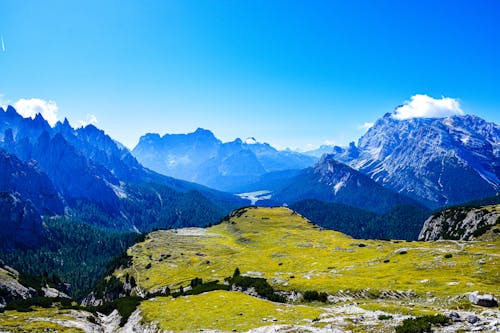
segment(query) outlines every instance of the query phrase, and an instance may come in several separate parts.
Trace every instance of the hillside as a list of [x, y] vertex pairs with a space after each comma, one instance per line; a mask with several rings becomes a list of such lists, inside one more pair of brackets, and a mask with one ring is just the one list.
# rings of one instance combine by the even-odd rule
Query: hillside
[[362, 239], [394, 239], [417, 240], [424, 222], [430, 216], [430, 211], [416, 206], [404, 205], [397, 206], [386, 213], [378, 214], [369, 211], [346, 205], [315, 200], [303, 200], [290, 205], [289, 207], [320, 226], [327, 229], [339, 231], [355, 238]]
[[[447, 280], [454, 276], [453, 272], [461, 272], [470, 265], [470, 277], [465, 274], [463, 278], [473, 282], [476, 288], [483, 286], [485, 291], [494, 291], [487, 278], [487, 272], [492, 266], [484, 267], [486, 280], [475, 277], [478, 272], [471, 270], [474, 259], [467, 257], [467, 243], [462, 251], [453, 243], [440, 243], [438, 250], [433, 243], [410, 243], [375, 241], [371, 240], [363, 241], [364, 247], [357, 246], [361, 243], [336, 231], [322, 230], [287, 208], [251, 208], [237, 211], [230, 220], [207, 229], [186, 229], [152, 232], [146, 241], [130, 248], [128, 253], [133, 257], [133, 267], [116, 273], [137, 274], [137, 284], [147, 290], [154, 290], [165, 286], [178, 287], [196, 277], [221, 280], [231, 275], [237, 266], [242, 272], [254, 272], [270, 280], [275, 279], [277, 285], [289, 290], [302, 290], [311, 288], [332, 293], [358, 286], [366, 288], [383, 289], [389, 286], [393, 289], [420, 291], [424, 289], [418, 278], [434, 279], [433, 288], [437, 294], [448, 295], [465, 291], [462, 285], [448, 286]], [[461, 262], [452, 267], [444, 263], [431, 263], [437, 254], [448, 253], [458, 253]], [[472, 244], [468, 247], [484, 251], [486, 257], [497, 250]], [[397, 277], [399, 270], [404, 271], [408, 278]], [[407, 255], [397, 254], [403, 247], [408, 251]], [[377, 274], [385, 275], [383, 279], [376, 279]], [[498, 264], [498, 259], [494, 256], [489, 258]], [[387, 259], [392, 260], [391, 265], [382, 262]], [[441, 274], [444, 267], [450, 274]], [[144, 269], [149, 262], [152, 268]], [[415, 266], [414, 262], [417, 257], [419, 264]], [[292, 280], [288, 273], [295, 276]]]
[[409, 205], [422, 207], [418, 202], [389, 189], [377, 183], [369, 177], [354, 169], [334, 159], [333, 155], [324, 155], [320, 160], [311, 167], [305, 169], [297, 173], [290, 173], [288, 178], [284, 178], [278, 183], [275, 182], [276, 188], [265, 187], [264, 189], [272, 190], [272, 200], [279, 203], [285, 203], [289, 205], [302, 200], [311, 199], [348, 205], [377, 213], [385, 213], [400, 205]]
[[[205, 229], [193, 228], [151, 232], [144, 241], [129, 248], [127, 260], [121, 262], [101, 291], [96, 290], [94, 296], [105, 295], [117, 297], [124, 302], [135, 294], [141, 297], [128, 311], [129, 318], [123, 329], [182, 331], [214, 330], [263, 332], [264, 327], [276, 331], [294, 326], [296, 330], [309, 332], [328, 327], [342, 331], [364, 332], [371, 331], [390, 332], [410, 315], [439, 314], [447, 315], [453, 310], [463, 317], [473, 315], [481, 317], [481, 324], [470, 324], [466, 321], [452, 323], [449, 329], [488, 327], [500, 313], [494, 308], [486, 312], [469, 302], [468, 295], [473, 292], [497, 294], [500, 241], [498, 237], [486, 242], [416, 242], [357, 240], [335, 231], [323, 230], [287, 208], [245, 208], [235, 211], [222, 223]], [[94, 325], [103, 325], [105, 317], [97, 317], [82, 308], [77, 312], [66, 314], [74, 317], [64, 323], [71, 325], [87, 317], [93, 317]], [[16, 326], [1, 326], [17, 313], [6, 311], [0, 318], [0, 327], [21, 327], [30, 323], [28, 314]], [[56, 315], [54, 308], [37, 311], [33, 314], [39, 317]], [[245, 289], [248, 283], [255, 285], [257, 289]], [[114, 325], [118, 329], [115, 312]], [[264, 299], [272, 297], [275, 302]], [[241, 277], [235, 273], [237, 267]], [[318, 300], [311, 303], [307, 299]]]

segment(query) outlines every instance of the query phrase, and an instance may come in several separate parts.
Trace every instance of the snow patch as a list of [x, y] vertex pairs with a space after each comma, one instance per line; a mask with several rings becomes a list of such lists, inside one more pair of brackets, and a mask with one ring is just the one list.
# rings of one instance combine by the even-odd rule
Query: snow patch
[[256, 144], [257, 142], [255, 138], [253, 137], [249, 137], [247, 138], [246, 138], [244, 142], [246, 143], [244, 144]]
[[336, 195], [339, 191], [341, 189], [345, 186], [350, 177], [350, 174], [346, 174], [340, 179], [338, 183], [334, 185], [334, 194]]
[[126, 199], [127, 197], [127, 195], [125, 191], [121, 186], [117, 186], [113, 184], [110, 183], [108, 184], [117, 196], [121, 199]]

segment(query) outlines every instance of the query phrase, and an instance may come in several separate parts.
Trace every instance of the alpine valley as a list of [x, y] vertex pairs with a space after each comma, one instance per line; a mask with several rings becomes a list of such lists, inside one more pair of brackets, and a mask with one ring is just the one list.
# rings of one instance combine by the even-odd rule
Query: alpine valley
[[310, 152], [279, 150], [252, 137], [223, 142], [206, 128], [185, 134], [145, 134], [131, 151], [94, 125], [73, 128], [67, 119], [52, 126], [39, 114], [27, 119], [10, 106], [0, 110], [0, 332], [431, 332], [500, 331], [498, 303], [500, 278], [500, 126], [473, 115], [399, 119], [395, 112], [380, 117], [357, 142], [344, 147], [326, 145]]

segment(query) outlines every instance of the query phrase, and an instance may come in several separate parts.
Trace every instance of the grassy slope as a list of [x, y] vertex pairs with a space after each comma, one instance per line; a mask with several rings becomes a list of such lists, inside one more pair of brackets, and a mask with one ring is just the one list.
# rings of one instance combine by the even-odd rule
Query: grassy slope
[[[244, 275], [256, 272], [266, 278], [277, 288], [283, 290], [306, 290], [311, 289], [333, 293], [343, 290], [357, 290], [369, 288], [375, 290], [412, 290], [422, 295], [427, 292], [438, 297], [453, 296], [476, 290], [492, 293], [498, 293], [500, 258], [500, 242], [498, 238], [493, 242], [458, 243], [454, 242], [395, 242], [367, 240], [359, 241], [334, 231], [322, 230], [285, 208], [260, 208], [247, 210], [239, 217], [232, 217], [230, 221], [209, 228], [197, 235], [183, 235], [173, 230], [152, 232], [145, 242], [137, 244], [128, 250], [133, 257], [133, 266], [125, 270], [135, 276], [139, 285], [150, 291], [167, 285], [174, 289], [188, 284], [191, 279], [198, 277], [208, 280], [221, 280], [231, 275], [237, 266]], [[444, 259], [446, 253], [454, 254], [452, 258]], [[407, 250], [407, 254], [397, 253], [403, 248]], [[121, 276], [125, 271], [118, 271], [114, 273]], [[361, 242], [367, 247], [358, 247]], [[484, 264], [477, 263], [484, 258]], [[151, 268], [145, 269], [150, 262]]]
[[43, 309], [45, 308], [36, 308], [35, 311], [31, 312], [5, 311], [4, 313], [0, 313], [0, 331], [13, 332], [53, 332], [70, 333], [83, 332], [83, 330], [72, 327], [67, 327], [56, 322], [74, 321], [74, 317], [70, 315], [71, 310], [59, 310], [55, 308]]
[[311, 324], [312, 320], [319, 317], [324, 311], [320, 308], [306, 306], [283, 304], [279, 304], [260, 299], [238, 292], [215, 291], [195, 296], [187, 296], [174, 299], [170, 297], [160, 297], [153, 300], [143, 302], [140, 307], [145, 317], [145, 321], [157, 322], [160, 329], [188, 332], [196, 332], [201, 328], [226, 331], [236, 330], [240, 332], [254, 328], [259, 325], [282, 324]]

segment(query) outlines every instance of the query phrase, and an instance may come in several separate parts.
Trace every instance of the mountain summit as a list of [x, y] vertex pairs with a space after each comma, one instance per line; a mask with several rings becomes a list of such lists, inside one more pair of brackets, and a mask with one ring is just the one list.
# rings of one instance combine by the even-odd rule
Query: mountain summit
[[[380, 119], [359, 139], [357, 147], [335, 149], [332, 153], [335, 158], [362, 172], [381, 184], [433, 207], [455, 204], [475, 199], [494, 195], [500, 188], [500, 126], [473, 115], [460, 115], [442, 118], [412, 118], [400, 120], [389, 113]], [[349, 154], [355, 149], [357, 154]]]

